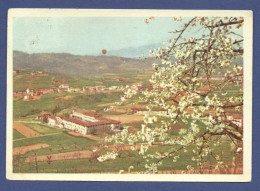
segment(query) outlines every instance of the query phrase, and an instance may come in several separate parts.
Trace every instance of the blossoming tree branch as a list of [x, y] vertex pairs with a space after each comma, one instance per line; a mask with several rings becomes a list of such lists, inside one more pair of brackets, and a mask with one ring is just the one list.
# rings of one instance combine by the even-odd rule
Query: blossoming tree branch
[[[154, 72], [150, 80], [152, 87], [142, 92], [141, 97], [136, 89], [127, 89], [121, 102], [127, 103], [131, 99], [137, 97], [137, 102], [147, 103], [147, 109], [151, 110], [156, 107], [166, 109], [168, 113], [168, 120], [158, 120], [158, 116], [146, 115], [140, 131], [136, 133], [130, 133], [126, 127], [119, 133], [105, 139], [108, 144], [131, 144], [133, 150], [138, 150], [148, 172], [155, 173], [160, 169], [166, 159], [171, 159], [173, 167], [182, 158], [180, 153], [190, 152], [189, 155], [194, 163], [187, 165], [187, 169], [191, 170], [195, 168], [202, 169], [209, 160], [215, 161], [215, 169], [227, 167], [224, 163], [220, 155], [218, 146], [225, 140], [229, 140], [230, 144], [230, 148], [233, 152], [232, 165], [236, 166], [237, 157], [243, 150], [243, 123], [242, 126], [229, 119], [228, 111], [232, 110], [242, 114], [243, 110], [243, 98], [242, 85], [240, 90], [240, 94], [233, 96], [231, 95], [227, 96], [227, 86], [238, 83], [243, 77], [243, 66], [234, 63], [234, 60], [243, 56], [243, 36], [240, 32], [244, 22], [244, 18], [230, 17], [221, 18], [219, 17], [195, 17], [193, 18], [173, 18], [173, 29], [176, 22], [182, 22], [182, 28], [171, 31], [173, 38], [167, 40], [162, 47], [150, 51], [150, 56], [160, 59], [160, 64], [153, 64]], [[99, 161], [111, 160], [121, 156], [118, 151], [112, 151], [98, 158]], [[181, 122], [188, 128], [178, 129], [178, 135], [174, 136], [170, 134], [176, 124]], [[152, 146], [159, 143], [162, 146], [167, 145], [169, 149], [160, 151], [152, 152]], [[153, 24], [152, 20], [157, 18], [151, 17], [144, 21], [148, 24]], [[220, 73], [224, 76], [217, 80], [213, 77]]]

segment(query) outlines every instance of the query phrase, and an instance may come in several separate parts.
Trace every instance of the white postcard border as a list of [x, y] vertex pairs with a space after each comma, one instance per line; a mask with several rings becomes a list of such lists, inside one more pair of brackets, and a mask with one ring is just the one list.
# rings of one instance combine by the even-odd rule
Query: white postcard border
[[[83, 181], [140, 181], [185, 182], [247, 182], [251, 181], [252, 171], [252, 80], [253, 32], [253, 16], [252, 11], [244, 11], [240, 10], [236, 11], [224, 10], [136, 10], [92, 9], [14, 9], [10, 9], [8, 13], [8, 28], [7, 51], [7, 97], [6, 140], [6, 178], [10, 180], [32, 180]], [[72, 174], [32, 173], [13, 173], [12, 161], [13, 139], [12, 125], [13, 121], [13, 51], [12, 39], [13, 29], [12, 24], [13, 18], [20, 17], [109, 17], [148, 17], [152, 16], [159, 17], [167, 17], [180, 16], [184, 17], [201, 16], [217, 16], [226, 17], [235, 16], [244, 17], [245, 19], [243, 30], [244, 38], [244, 140], [243, 173], [242, 175], [233, 174], [235, 175], [193, 174], [156, 174], [152, 175], [142, 174], [96, 174], [90, 173]]]

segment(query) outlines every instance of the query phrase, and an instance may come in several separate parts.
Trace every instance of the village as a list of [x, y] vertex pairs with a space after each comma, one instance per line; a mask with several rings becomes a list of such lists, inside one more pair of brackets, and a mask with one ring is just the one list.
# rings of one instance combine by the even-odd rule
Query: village
[[[145, 91], [154, 91], [158, 92], [169, 87], [159, 87], [155, 90], [152, 83], [148, 81], [149, 75], [141, 74], [135, 74], [133, 78], [128, 75], [111, 75], [94, 77], [96, 82], [92, 83], [87, 79], [80, 85], [73, 83], [72, 79], [61, 80], [55, 77], [53, 84], [53, 76], [45, 72], [37, 71], [26, 72], [21, 70], [24, 73], [15, 70], [14, 74], [17, 80], [19, 88], [13, 90], [15, 108], [14, 133], [14, 166], [16, 172], [30, 172], [35, 171], [30, 168], [34, 165], [36, 154], [40, 172], [50, 172], [55, 168], [56, 162], [62, 166], [60, 170], [66, 172], [75, 164], [82, 160], [86, 161], [90, 164], [86, 166], [77, 165], [77, 171], [88, 172], [95, 172], [100, 170], [95, 170], [92, 164], [101, 165], [96, 163], [97, 157], [103, 152], [107, 151], [118, 150], [130, 156], [132, 145], [125, 144], [106, 145], [105, 138], [121, 133], [124, 128], [128, 128], [129, 132], [136, 133], [140, 130], [146, 116], [156, 116], [158, 120], [168, 121], [172, 118], [176, 117], [177, 113], [169, 113], [168, 109], [160, 107], [154, 107], [146, 103], [123, 105], [116, 106], [116, 102], [119, 102], [124, 96], [124, 92], [129, 89], [135, 90], [140, 95]], [[243, 114], [232, 111], [227, 111], [220, 116], [217, 116], [215, 111], [211, 110], [206, 110], [200, 118], [202, 120], [216, 120], [216, 122], [224, 120], [231, 125], [233, 124], [243, 131]], [[225, 75], [215, 75], [211, 86], [201, 83], [197, 89], [198, 93], [206, 94], [210, 89], [215, 87], [218, 81], [223, 81]], [[235, 86], [235, 88], [227, 88], [228, 93], [238, 93], [244, 78], [240, 77], [238, 84], [235, 84], [231, 81], [227, 83], [228, 87]], [[172, 96], [170, 102], [177, 105], [181, 98], [186, 96], [188, 92], [184, 91]], [[181, 129], [189, 128], [181, 123], [172, 126], [170, 131], [175, 132]], [[38, 81], [35, 83], [20, 83], [18, 79], [33, 80]], [[191, 109], [184, 109], [189, 114], [195, 112]], [[157, 142], [152, 146], [156, 149], [160, 150]], [[201, 80], [207, 80], [202, 75]], [[140, 150], [140, 144], [135, 145]], [[152, 126], [156, 127], [157, 122]], [[37, 82], [41, 82], [38, 86]]]
[[[119, 131], [122, 126], [120, 121], [105, 118], [94, 110], [89, 110], [77, 109], [72, 112], [69, 116], [65, 116], [60, 114], [56, 116], [43, 112], [42, 114], [38, 115], [38, 119], [41, 119], [45, 122], [50, 126], [68, 129], [82, 134], [90, 134], [94, 129], [103, 130], [107, 128], [111, 129], [113, 131]], [[23, 96], [22, 101], [32, 101], [41, 99], [41, 96], [48, 94], [71, 93], [80, 93], [88, 95], [92, 95], [101, 93], [122, 92], [128, 89], [133, 89], [140, 93], [144, 91], [159, 91], [163, 89], [163, 87], [159, 87], [157, 90], [153, 89], [153, 85], [151, 83], [147, 86], [143, 86], [143, 82], [137, 82], [123, 86], [112, 85], [108, 87], [99, 85], [95, 86], [85, 86], [81, 88], [69, 87], [71, 86], [67, 83], [60, 84], [58, 87], [46, 88], [28, 88], [25, 90], [17, 90], [13, 91], [13, 96]], [[142, 116], [148, 115], [152, 115], [165, 117], [169, 117], [168, 110], [163, 108], [153, 108], [151, 111], [144, 107], [135, 106], [127, 109], [127, 113], [131, 115], [134, 114]], [[209, 115], [220, 120], [226, 119], [233, 122], [241, 128], [243, 124], [243, 114], [234, 113], [230, 113], [226, 112], [224, 116], [216, 116], [214, 111], [205, 111], [204, 114]], [[123, 77], [104, 77], [103, 80], [107, 81], [118, 82], [123, 81], [127, 81], [127, 78]], [[211, 86], [202, 84], [197, 90], [201, 93], [207, 93], [209, 89], [215, 86], [214, 82]], [[174, 105], [176, 101], [179, 101], [181, 97], [186, 96], [186, 92], [184, 91], [172, 98]], [[212, 76], [212, 80], [217, 82], [225, 79], [225, 76], [220, 74]], [[25, 74], [31, 76], [40, 75], [49, 75], [44, 73], [41, 71], [33, 71]], [[239, 80], [237, 85], [241, 85], [243, 82], [243, 76], [238, 76]], [[13, 70], [14, 75], [21, 72], [18, 70]], [[193, 110], [187, 110], [188, 113], [193, 113]], [[201, 76], [200, 79], [205, 80], [205, 76]], [[232, 84], [232, 79], [227, 83]], [[170, 117], [176, 116], [176, 112], [175, 114]], [[243, 72], [242, 69], [239, 74]], [[123, 95], [119, 96], [123, 98]]]
[[[62, 114], [54, 115], [44, 112], [37, 116], [37, 119], [48, 124], [49, 126], [53, 127], [64, 128], [66, 129], [82, 135], [92, 134], [97, 131], [105, 131], [113, 133], [119, 132], [122, 128], [121, 121], [110, 119], [105, 117], [101, 114], [93, 110], [75, 109], [68, 117]], [[226, 120], [227, 122], [232, 123], [238, 126], [243, 131], [243, 114], [231, 113], [226, 113], [220, 116], [216, 116], [216, 111], [205, 111], [204, 114], [206, 115], [200, 118], [202, 119], [206, 119], [207, 114], [209, 115], [211, 120], [214, 118], [218, 121]], [[169, 117], [168, 110], [164, 109], [154, 109], [150, 110], [140, 107], [131, 107], [129, 114], [136, 114], [142, 116], [148, 115], [155, 116]], [[189, 113], [193, 113], [193, 111], [187, 110]], [[175, 116], [177, 115], [175, 112]]]

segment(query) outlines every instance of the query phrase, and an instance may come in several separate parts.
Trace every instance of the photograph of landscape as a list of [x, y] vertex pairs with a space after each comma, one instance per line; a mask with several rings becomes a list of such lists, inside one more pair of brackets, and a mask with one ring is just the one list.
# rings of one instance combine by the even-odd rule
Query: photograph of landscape
[[12, 96], [12, 128], [12, 146], [12, 173], [16, 174], [66, 174], [88, 173], [93, 174], [217, 174], [242, 175], [244, 156], [244, 73], [244, 26], [245, 18], [241, 16], [180, 16], [176, 15], [161, 17], [151, 14], [146, 17], [142, 16], [72, 17], [12, 17]]

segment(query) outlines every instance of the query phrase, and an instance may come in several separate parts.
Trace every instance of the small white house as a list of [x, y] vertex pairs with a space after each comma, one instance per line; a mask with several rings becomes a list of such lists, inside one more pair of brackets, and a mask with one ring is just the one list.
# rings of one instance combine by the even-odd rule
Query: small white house
[[56, 126], [57, 125], [57, 121], [55, 116], [49, 116], [48, 119], [48, 125], [52, 126]]
[[61, 88], [67, 88], [65, 89], [69, 88], [69, 84], [62, 84], [58, 87]]

